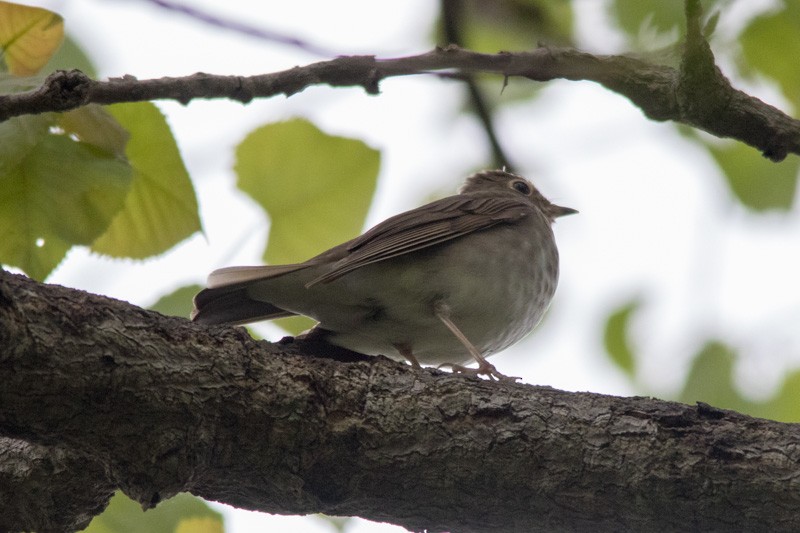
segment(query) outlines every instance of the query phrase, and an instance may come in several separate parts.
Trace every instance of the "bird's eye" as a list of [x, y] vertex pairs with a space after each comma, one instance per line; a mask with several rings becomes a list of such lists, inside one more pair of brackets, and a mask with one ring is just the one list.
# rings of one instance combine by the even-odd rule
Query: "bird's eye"
[[522, 181], [516, 181], [512, 183], [512, 187], [517, 191], [527, 196], [531, 193], [530, 187], [526, 182]]

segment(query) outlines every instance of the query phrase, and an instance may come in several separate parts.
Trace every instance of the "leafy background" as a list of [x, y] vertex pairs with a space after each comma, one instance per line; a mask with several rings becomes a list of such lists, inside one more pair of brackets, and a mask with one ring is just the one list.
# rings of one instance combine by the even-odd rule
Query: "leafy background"
[[[0, 124], [0, 222], [7, 236], [0, 241], [0, 262], [34, 277], [124, 299], [184, 317], [207, 272], [226, 265], [300, 260], [355, 234], [364, 226], [452, 191], [469, 172], [492, 165], [492, 153], [462, 84], [422, 76], [384, 81], [381, 96], [371, 97], [356, 89], [312, 88], [289, 99], [275, 98], [243, 106], [229, 102], [129, 104], [18, 118]], [[776, 420], [800, 421], [800, 296], [795, 279], [800, 267], [800, 220], [796, 210], [798, 156], [774, 165], [750, 147], [670, 124], [651, 123], [625, 100], [591, 83], [555, 82], [542, 85], [516, 79], [501, 93], [502, 80], [481, 76], [476, 83], [488, 103], [501, 144], [516, 167], [558, 203], [578, 208], [582, 214], [559, 222], [556, 231], [562, 256], [562, 280], [553, 308], [537, 333], [493, 360], [503, 372], [560, 388], [622, 394], [647, 394], [689, 402], [700, 401]], [[251, 37], [142, 2], [70, 1], [40, 3], [60, 14], [0, 2], [1, 92], [34, 88], [52, 69], [76, 67], [101, 77], [131, 74], [141, 78], [204, 72], [255, 75], [322, 59], [319, 54]], [[674, 0], [545, 1], [541, 0], [457, 1], [461, 43], [485, 52], [528, 49], [540, 42], [575, 46], [597, 53], [633, 53], [657, 63], [677, 64], [684, 3]], [[444, 39], [438, 3], [421, 0], [397, 3], [390, 18], [381, 2], [305, 0], [257, 9], [244, 0], [220, 4], [209, 1], [189, 4], [223, 17], [301, 38], [334, 54], [363, 53], [391, 56], [423, 52]], [[794, 115], [800, 102], [800, 4], [792, 1], [717, 0], [704, 2], [717, 61], [736, 86]], [[182, 496], [145, 514], [120, 494], [89, 531], [243, 531], [252, 528], [369, 531], [397, 529], [356, 520], [271, 518], [245, 513]], [[284, 333], [275, 324], [254, 326], [256, 333], [272, 339]], [[308, 325], [297, 321], [282, 326], [295, 331]]]

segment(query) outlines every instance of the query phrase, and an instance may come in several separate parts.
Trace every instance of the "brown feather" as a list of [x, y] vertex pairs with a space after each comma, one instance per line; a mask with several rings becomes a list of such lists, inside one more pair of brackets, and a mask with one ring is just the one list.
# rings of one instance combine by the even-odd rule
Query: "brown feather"
[[442, 199], [422, 207], [396, 215], [379, 224], [361, 236], [343, 245], [350, 253], [338, 262], [332, 270], [310, 281], [306, 287], [331, 281], [361, 267], [395, 257], [420, 250], [488, 228], [500, 223], [513, 223], [532, 213], [534, 209], [528, 203], [513, 197], [486, 197], [454, 196]]

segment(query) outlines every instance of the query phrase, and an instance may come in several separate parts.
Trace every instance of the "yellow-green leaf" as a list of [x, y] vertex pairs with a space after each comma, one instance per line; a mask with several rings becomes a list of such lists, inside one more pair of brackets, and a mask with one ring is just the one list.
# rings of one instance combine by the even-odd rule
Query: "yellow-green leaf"
[[667, 32], [675, 28], [683, 29], [685, 23], [684, 4], [680, 2], [657, 0], [614, 0], [608, 5], [611, 13], [617, 21], [620, 27], [631, 37], [636, 37], [642, 30], [643, 26], [650, 26], [659, 33]]
[[90, 243], [107, 228], [111, 220], [121, 207], [129, 190], [131, 178], [130, 169], [126, 162], [93, 146], [59, 132], [54, 114], [12, 118], [0, 125], [0, 227], [4, 227], [4, 235], [0, 242], [0, 262], [19, 267], [36, 279], [44, 279], [73, 245]]
[[42, 8], [28, 6], [6, 2], [0, 2], [0, 49], [2, 49], [2, 57], [10, 72], [20, 76], [29, 76], [39, 71], [49, 60], [58, 48], [63, 39], [63, 19], [57, 14]]
[[194, 517], [181, 520], [175, 529], [175, 533], [224, 533], [224, 529], [222, 521], [218, 518], [210, 517]]
[[96, 69], [90, 58], [78, 44], [68, 34], [57, 52], [53, 55], [45, 66], [41, 69], [41, 73], [46, 75], [58, 70], [67, 70], [78, 69], [91, 78], [97, 78]]
[[629, 336], [629, 326], [630, 320], [633, 315], [639, 308], [641, 303], [636, 299], [634, 299], [616, 309], [609, 317], [606, 322], [604, 333], [604, 346], [612, 361], [629, 376], [633, 377], [635, 374], [635, 359], [633, 350], [630, 345]]
[[107, 108], [110, 113], [130, 134], [126, 153], [134, 174], [133, 183], [123, 209], [113, 220], [107, 231], [92, 244], [92, 251], [115, 257], [127, 257], [141, 259], [164, 252], [201, 228], [195, 192], [171, 131], [163, 115], [154, 104], [144, 103], [118, 104]]
[[125, 151], [130, 135], [103, 107], [95, 104], [91, 104], [86, 106], [57, 115], [59, 126], [67, 133], [75, 136], [82, 141], [95, 146], [119, 158], [125, 158]]
[[800, 422], [800, 371], [790, 372], [779, 391], [769, 400], [758, 402], [746, 399], [734, 386], [734, 366], [736, 354], [733, 349], [719, 341], [709, 341], [695, 358], [684, 389], [679, 398], [681, 402], [691, 403], [702, 401], [714, 406], [733, 410], [752, 416], [787, 422]]
[[719, 146], [707, 142], [707, 147], [726, 176], [729, 187], [735, 195], [745, 206], [758, 211], [770, 209], [787, 210], [791, 208], [797, 186], [798, 172], [800, 168], [800, 160], [796, 157], [789, 157], [777, 164], [765, 158], [756, 150], [742, 143], [732, 143]]
[[363, 225], [376, 184], [381, 153], [358, 140], [328, 135], [306, 120], [296, 119], [262, 127], [250, 134], [237, 148], [236, 169], [239, 187], [257, 201], [269, 214], [271, 222], [268, 246], [265, 253], [265, 260], [273, 264], [302, 261], [333, 246], [358, 235]]
[[756, 17], [742, 33], [740, 40], [741, 48], [749, 67], [759, 71], [777, 82], [786, 98], [792, 102], [796, 109], [800, 109], [800, 71], [797, 60], [800, 53], [800, 3], [793, 1], [785, 1], [783, 10]]
[[733, 384], [733, 367], [735, 359], [735, 353], [732, 348], [718, 341], [709, 341], [695, 357], [683, 391], [680, 395], [679, 400], [685, 403], [693, 403], [701, 401], [714, 406], [752, 414], [757, 405], [744, 399], [735, 388]]
[[308, 317], [299, 315], [274, 320], [274, 323], [278, 325], [282, 329], [292, 335], [297, 335], [309, 329], [315, 325], [316, 321]]
[[756, 416], [784, 422], [790, 422], [795, 423], [800, 422], [800, 371], [795, 370], [786, 377], [782, 386], [778, 393], [764, 405], [760, 412], [755, 413]]
[[22, 77], [16, 76], [7, 72], [0, 72], [0, 94], [11, 94], [33, 90], [41, 86], [45, 79], [43, 75], [38, 75]]
[[177, 531], [188, 531], [183, 523], [188, 520], [199, 520], [195, 524], [204, 528], [192, 531], [201, 531], [205, 533], [220, 533], [224, 531], [222, 515], [209, 507], [203, 500], [187, 493], [181, 493], [157, 505], [154, 509], [143, 511], [140, 505], [118, 491], [111, 500], [105, 511], [93, 519], [83, 533], [173, 533]]
[[189, 285], [177, 289], [171, 293], [163, 296], [154, 304], [148, 308], [166, 315], [188, 318], [193, 306], [193, 297], [203, 288], [198, 285]]
[[[269, 214], [271, 222], [268, 244], [264, 256], [266, 261], [273, 264], [299, 262], [358, 235], [362, 227], [375, 189], [380, 161], [380, 153], [358, 140], [328, 135], [306, 120], [296, 119], [290, 121], [263, 126], [250, 134], [237, 148], [236, 169], [239, 187], [257, 201]], [[291, 333], [296, 334], [311, 327], [315, 322], [305, 317], [291, 317], [277, 321], [280, 326]]]
[[[458, 27], [463, 41], [459, 44], [473, 50], [489, 53], [496, 53], [503, 50], [512, 51], [533, 49], [542, 42], [552, 45], [573, 45], [574, 16], [572, 3], [563, 1], [541, 0], [521, 0], [513, 2], [497, 2], [475, 1], [461, 3], [457, 9], [461, 10], [461, 22]], [[443, 41], [444, 37], [440, 37], [440, 44], [451, 44]]]

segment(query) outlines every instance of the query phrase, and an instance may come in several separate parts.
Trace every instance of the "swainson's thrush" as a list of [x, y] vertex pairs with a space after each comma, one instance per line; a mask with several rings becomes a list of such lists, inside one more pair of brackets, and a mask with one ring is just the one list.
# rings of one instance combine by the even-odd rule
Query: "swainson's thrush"
[[[192, 320], [210, 324], [239, 324], [294, 315], [306, 315], [319, 321], [312, 332], [335, 345], [366, 354], [384, 354], [419, 367], [419, 363], [435, 364], [505, 379], [485, 358], [517, 342], [537, 325], [549, 305], [557, 285], [559, 267], [558, 256], [551, 225], [556, 218], [577, 211], [548, 202], [528, 180], [502, 170], [488, 170], [470, 176], [458, 193], [387, 219], [360, 236], [299, 264], [223, 268], [210, 273], [207, 288], [196, 295]], [[476, 371], [460, 366], [471, 358], [479, 362]]]

